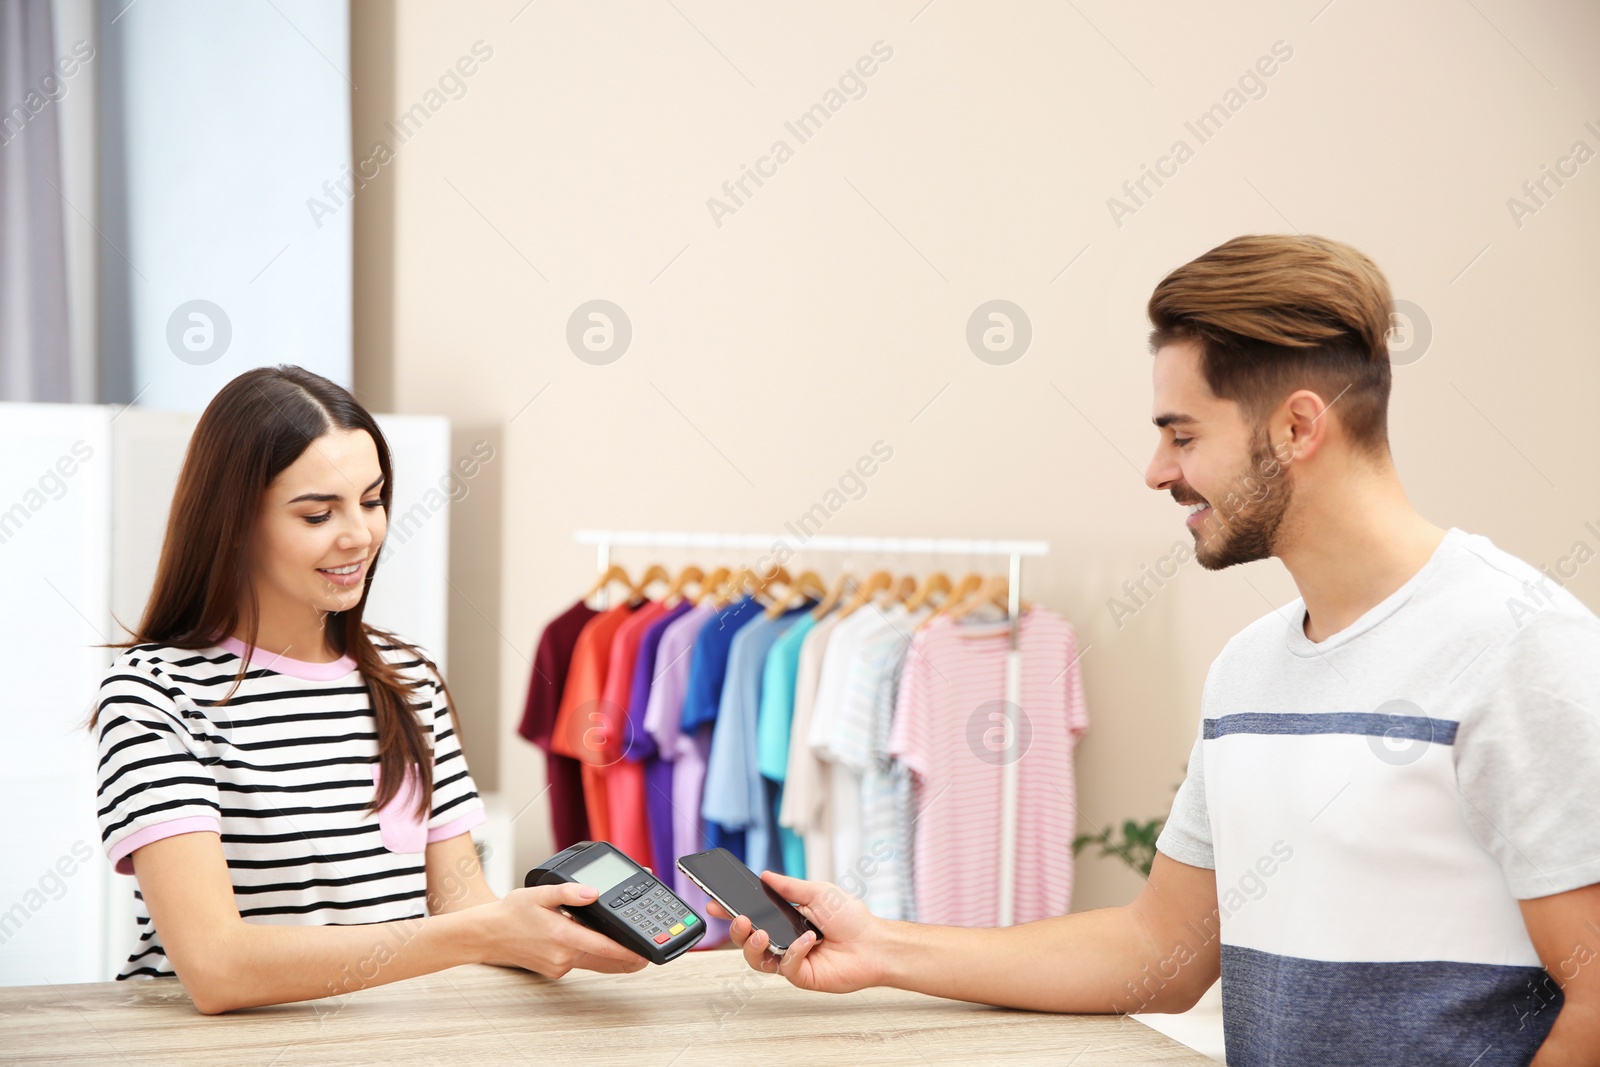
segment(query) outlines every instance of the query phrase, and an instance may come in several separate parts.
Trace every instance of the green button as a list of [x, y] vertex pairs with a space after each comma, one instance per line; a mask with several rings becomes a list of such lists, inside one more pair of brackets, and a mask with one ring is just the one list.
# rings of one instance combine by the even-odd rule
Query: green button
[[683, 922], [686, 926], [694, 924], [697, 920], [696, 916], [691, 914], [684, 917]]

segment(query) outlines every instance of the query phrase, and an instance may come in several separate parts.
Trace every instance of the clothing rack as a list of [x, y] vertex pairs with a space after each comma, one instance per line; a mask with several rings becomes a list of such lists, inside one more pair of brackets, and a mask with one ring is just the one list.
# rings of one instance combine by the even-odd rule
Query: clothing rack
[[1006, 729], [1006, 758], [1003, 764], [1000, 849], [999, 926], [1012, 926], [1014, 913], [1018, 767], [1010, 749], [1017, 739], [1018, 723], [1012, 720], [1010, 709], [1020, 709], [1020, 669], [1019, 626], [1023, 557], [1047, 556], [1050, 545], [1044, 541], [828, 536], [816, 535], [797, 543], [783, 535], [662, 531], [579, 529], [574, 536], [577, 543], [597, 546], [598, 573], [603, 574], [610, 568], [612, 547], [724, 549], [771, 549], [779, 543], [790, 546], [791, 553], [822, 552], [901, 555], [912, 554], [1007, 557], [1009, 642], [1005, 671]]

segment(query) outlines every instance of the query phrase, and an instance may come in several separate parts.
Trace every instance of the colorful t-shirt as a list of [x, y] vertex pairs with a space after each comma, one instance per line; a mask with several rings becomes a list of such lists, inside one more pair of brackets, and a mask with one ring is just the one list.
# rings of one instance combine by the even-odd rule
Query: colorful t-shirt
[[[466, 832], [485, 820], [484, 809], [460, 748], [436, 668], [425, 658], [375, 636], [374, 644], [410, 684], [425, 739], [433, 751], [431, 811], [422, 819], [415, 812], [416, 785], [409, 776], [394, 799], [377, 813], [367, 811], [380, 784], [376, 725], [364, 679], [349, 656], [330, 663], [312, 663], [261, 653], [230, 637], [214, 647], [188, 651], [150, 643], [118, 654], [104, 675], [98, 694], [98, 813], [103, 845], [117, 873], [133, 874], [132, 852], [160, 839], [192, 832], [218, 832], [240, 915], [248, 922], [272, 925], [336, 925], [386, 922], [427, 915], [425, 845]], [[135, 890], [138, 942], [117, 978], [174, 975], [141, 894]], [[228, 703], [221, 704], [247, 655], [251, 666]]]
[[1423, 1063], [1526, 1064], [1547, 1035], [1563, 1002], [1561, 991], [1540, 964], [1517, 902], [1600, 883], [1600, 620], [1571, 594], [1482, 536], [1451, 528], [1420, 571], [1350, 625], [1317, 643], [1305, 636], [1303, 598], [1259, 619], [1230, 640], [1209, 670], [1189, 771], [1156, 846], [1174, 860], [1216, 871], [1220, 928], [1202, 932], [1219, 941], [1228, 1063]]
[[800, 654], [805, 637], [818, 622], [808, 610], [785, 631], [769, 650], [763, 672], [757, 730], [757, 748], [760, 773], [770, 782], [769, 791], [775, 794], [770, 817], [779, 834], [784, 873], [792, 877], [806, 878], [803, 838], [791, 828], [780, 824], [778, 817], [782, 804], [784, 782], [786, 777]]
[[586, 623], [577, 640], [569, 666], [567, 682], [551, 737], [551, 750], [580, 762], [582, 788], [591, 839], [607, 840], [610, 833], [607, 792], [599, 768], [605, 758], [603, 750], [609, 732], [603, 699], [611, 661], [611, 644], [616, 632], [634, 613], [639, 604], [623, 603], [601, 612]]
[[773, 619], [763, 613], [735, 634], [730, 647], [725, 683], [704, 785], [702, 813], [707, 820], [745, 834], [745, 861], [752, 870], [783, 869], [767, 790], [758, 766], [757, 724], [764, 667], [769, 648], [808, 608], [795, 608]]
[[551, 750], [551, 740], [578, 637], [587, 623], [599, 613], [581, 600], [548, 623], [537, 645], [523, 716], [518, 731], [520, 736], [539, 747], [545, 756], [552, 829], [555, 847], [559, 852], [589, 837], [587, 814], [583, 799], [580, 765], [576, 760]]
[[767, 655], [763, 673], [757, 731], [757, 743], [760, 773], [773, 781], [782, 782], [786, 777], [799, 659], [804, 639], [818, 621], [809, 612], [797, 619], [773, 644]]
[[[693, 797], [698, 811], [702, 809], [703, 788], [726, 677], [726, 672], [733, 638], [743, 627], [763, 616], [763, 606], [751, 596], [744, 596], [721, 610], [699, 631], [692, 651], [688, 687], [683, 706], [681, 728], [693, 738], [693, 743], [681, 750], [674, 776], [684, 776], [684, 795]], [[701, 823], [702, 841], [692, 852], [722, 846], [743, 861], [745, 857], [744, 831], [704, 819]]]
[[623, 761], [612, 768], [608, 777], [609, 801], [612, 811], [638, 811], [637, 820], [648, 827], [648, 850], [638, 854], [639, 862], [651, 865], [657, 878], [669, 888], [675, 888], [676, 876], [672, 846], [674, 823], [672, 808], [672, 761], [661, 758], [655, 739], [646, 726], [649, 698], [654, 678], [659, 644], [667, 626], [692, 609], [692, 603], [682, 599], [651, 622], [641, 638], [635, 661], [627, 711], [627, 727], [623, 740]]
[[1005, 705], [1008, 624], [934, 618], [916, 632], [902, 671], [889, 751], [914, 774], [917, 809], [914, 832], [915, 907], [918, 921], [959, 926], [994, 926], [999, 920], [998, 878], [1005, 764], [1014, 761], [1017, 780], [1013, 921], [1018, 924], [1066, 913], [1070, 907], [1073, 873], [1072, 843], [1076, 813], [1073, 752], [1087, 725], [1074, 629], [1058, 614], [1036, 606], [1019, 618], [1020, 710]]
[[866, 605], [851, 613], [835, 627], [829, 639], [822, 666], [808, 740], [812, 755], [826, 766], [820, 776], [826, 781], [828, 818], [832, 837], [831, 880], [840, 884], [849, 879], [852, 889], [859, 893], [862, 887], [852, 878], [850, 873], [871, 862], [869, 842], [863, 841], [861, 817], [861, 777], [859, 771], [840, 759], [840, 752], [835, 747], [835, 724], [846, 699], [859, 652], [870, 637], [888, 632], [891, 626], [877, 605]]
[[[645, 632], [667, 609], [659, 601], [646, 601], [617, 630], [612, 639], [609, 665], [599, 707], [603, 727], [596, 732], [600, 757], [593, 776], [595, 787], [607, 795], [603, 805], [606, 814], [604, 839], [642, 864], [650, 853], [650, 836], [644, 797], [642, 765], [624, 759], [627, 744], [628, 714], [637, 657]], [[586, 804], [589, 796], [586, 780]]]
[[880, 624], [861, 638], [847, 666], [838, 708], [832, 718], [829, 747], [837, 762], [834, 781], [854, 783], [862, 854], [835, 858], [835, 880], [846, 878], [874, 914], [884, 919], [907, 920], [915, 918], [914, 889], [911, 879], [913, 843], [910, 835], [913, 821], [911, 780], [901, 765], [888, 756], [888, 743], [901, 671], [915, 627], [932, 612], [925, 607], [912, 612], [897, 604], [878, 616]]
[[[657, 869], [674, 865], [678, 857], [701, 850], [700, 791], [703, 781], [706, 752], [693, 733], [684, 733], [681, 726], [693, 648], [700, 632], [717, 612], [702, 602], [666, 627], [657, 650], [655, 676], [648, 696], [644, 728], [652, 735], [664, 760], [672, 761], [672, 844], [664, 859], [658, 854]], [[676, 892], [687, 905], [705, 917], [707, 896], [687, 879], [677, 879]], [[706, 916], [707, 932], [700, 943], [703, 947], [720, 943], [727, 939], [727, 921]]]
[[826, 774], [827, 765], [816, 757], [810, 748], [809, 739], [824, 656], [832, 632], [841, 619], [834, 611], [818, 622], [802, 640], [796, 674], [794, 706], [786, 773], [779, 811], [779, 825], [793, 830], [802, 840], [806, 875], [811, 880], [833, 881], [831, 824], [827, 809], [827, 798], [830, 787]]

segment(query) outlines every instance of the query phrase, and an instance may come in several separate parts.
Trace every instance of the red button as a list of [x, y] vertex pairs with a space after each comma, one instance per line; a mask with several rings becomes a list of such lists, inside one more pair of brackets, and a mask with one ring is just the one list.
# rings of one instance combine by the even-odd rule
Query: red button
[[658, 944], [664, 944], [669, 940], [670, 935], [666, 933], [655, 935], [654, 941]]

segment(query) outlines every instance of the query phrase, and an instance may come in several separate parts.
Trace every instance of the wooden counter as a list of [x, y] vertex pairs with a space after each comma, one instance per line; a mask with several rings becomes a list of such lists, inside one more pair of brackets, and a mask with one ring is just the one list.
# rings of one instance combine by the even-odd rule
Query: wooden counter
[[335, 998], [205, 1017], [197, 1013], [177, 979], [0, 988], [0, 1062], [143, 1065], [247, 1065], [281, 1067], [315, 1064], [534, 1064], [625, 1064], [640, 1067], [729, 1063], [752, 1067], [791, 1063], [873, 1067], [895, 1064], [1047, 1063], [1077, 1067], [1160, 1064], [1208, 1065], [1214, 1062], [1127, 1017], [1054, 1015], [988, 1008], [881, 988], [840, 996], [800, 992], [781, 979], [752, 972], [734, 952], [708, 950], [628, 976], [575, 971], [559, 981], [490, 966], [462, 967]]

